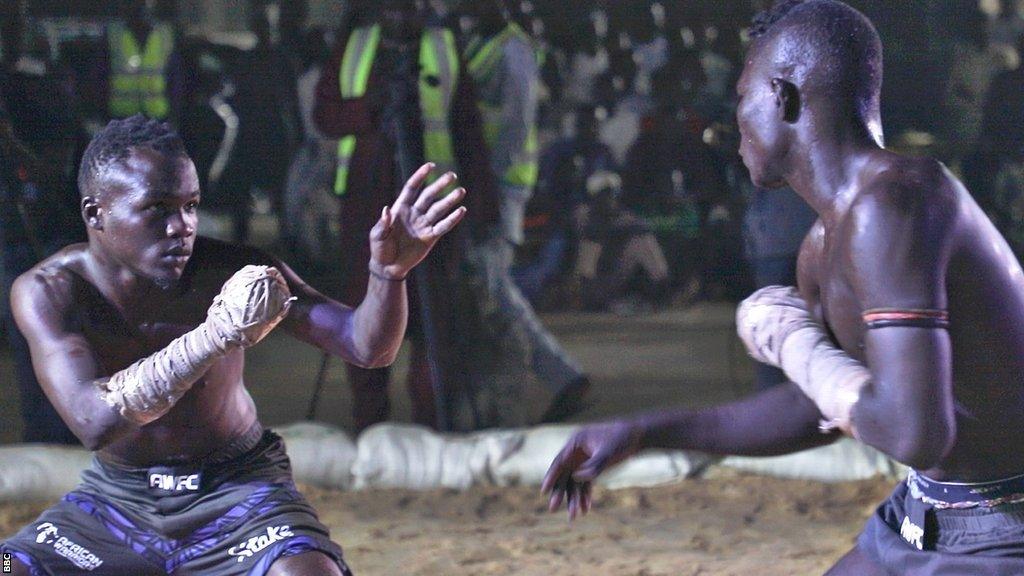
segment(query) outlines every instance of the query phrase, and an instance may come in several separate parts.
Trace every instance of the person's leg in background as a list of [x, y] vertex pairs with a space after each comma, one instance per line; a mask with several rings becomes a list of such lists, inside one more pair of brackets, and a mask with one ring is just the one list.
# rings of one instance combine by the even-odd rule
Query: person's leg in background
[[498, 264], [495, 280], [495, 288], [501, 310], [511, 323], [518, 324], [528, 341], [530, 350], [530, 366], [540, 383], [555, 394], [555, 400], [541, 420], [547, 422], [564, 420], [582, 408], [581, 401], [589, 390], [590, 384], [580, 367], [543, 325], [530, 304], [516, 285], [511, 275], [511, 268], [514, 257], [515, 244], [504, 238], [496, 238], [490, 243]]
[[438, 421], [436, 400], [428, 348], [421, 330], [418, 326], [420, 320], [414, 316], [420, 312], [415, 307], [411, 307], [409, 325], [407, 332], [410, 346], [410, 355], [406, 385], [411, 404], [411, 416], [414, 423], [436, 429]]
[[346, 369], [352, 393], [352, 412], [354, 431], [358, 434], [371, 425], [388, 420], [390, 414], [390, 402], [387, 391], [390, 372], [388, 368], [370, 369], [363, 368], [346, 363]]
[[[364, 198], [346, 198], [340, 199], [340, 246], [338, 261], [344, 275], [340, 300], [348, 306], [358, 306], [364, 298], [368, 281], [368, 264], [370, 256], [368, 237], [370, 228], [379, 216], [380, 208]], [[366, 369], [346, 363], [346, 371], [352, 393], [352, 404], [351, 409], [354, 431], [358, 434], [371, 425], [385, 421], [390, 417], [390, 402], [388, 394], [390, 368]]]

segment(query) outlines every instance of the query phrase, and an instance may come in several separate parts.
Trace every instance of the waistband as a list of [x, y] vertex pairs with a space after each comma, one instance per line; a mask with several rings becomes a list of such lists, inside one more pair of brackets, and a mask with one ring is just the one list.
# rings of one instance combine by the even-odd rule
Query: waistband
[[217, 475], [223, 470], [232, 468], [234, 464], [249, 457], [262, 445], [273, 440], [266, 435], [278, 437], [257, 422], [248, 429], [225, 445], [206, 455], [190, 461], [158, 463], [149, 466], [141, 467], [109, 460], [96, 454], [93, 459], [93, 466], [99, 468], [107, 479], [114, 479], [131, 484], [136, 480], [145, 484], [149, 484], [153, 474], [159, 474], [175, 476], [187, 476], [198, 473], [209, 475]]
[[985, 533], [992, 533], [1009, 528], [1015, 528], [1019, 530], [1024, 524], [1024, 501], [1013, 504], [1008, 504], [991, 507], [977, 506], [973, 508], [963, 509], [951, 508], [936, 510], [934, 517], [937, 527], [941, 533], [947, 531]]
[[1024, 503], [1024, 474], [1004, 479], [978, 483], [941, 482], [933, 480], [914, 470], [910, 470], [906, 483], [912, 497], [932, 506], [938, 510], [982, 507], [989, 508], [1012, 504]]

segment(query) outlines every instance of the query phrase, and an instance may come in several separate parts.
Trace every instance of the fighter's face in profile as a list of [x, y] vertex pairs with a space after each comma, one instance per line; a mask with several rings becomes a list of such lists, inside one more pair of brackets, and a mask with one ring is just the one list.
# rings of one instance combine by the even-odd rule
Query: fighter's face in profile
[[775, 188], [786, 185], [782, 170], [790, 142], [791, 126], [786, 120], [785, 104], [782, 99], [781, 86], [772, 76], [766, 53], [768, 47], [761, 46], [762, 42], [755, 42], [748, 55], [746, 65], [737, 86], [738, 96], [737, 121], [741, 139], [739, 152], [755, 185], [765, 188]]
[[[96, 202], [101, 227], [98, 236], [106, 254], [131, 271], [163, 287], [172, 286], [181, 276], [192, 252], [198, 222], [199, 186], [195, 165], [187, 156], [167, 156], [155, 150], [135, 149], [126, 161], [111, 166], [104, 179], [103, 188]], [[94, 227], [87, 209], [87, 223]]]

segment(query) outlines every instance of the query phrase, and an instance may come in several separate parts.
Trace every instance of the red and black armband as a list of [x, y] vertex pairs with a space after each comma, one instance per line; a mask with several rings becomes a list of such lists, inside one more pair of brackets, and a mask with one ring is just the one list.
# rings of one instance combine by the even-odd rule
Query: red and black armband
[[949, 327], [949, 315], [947, 310], [921, 309], [876, 308], [865, 311], [861, 316], [868, 329], [873, 329], [889, 327], [903, 327], [936, 328], [945, 329]]

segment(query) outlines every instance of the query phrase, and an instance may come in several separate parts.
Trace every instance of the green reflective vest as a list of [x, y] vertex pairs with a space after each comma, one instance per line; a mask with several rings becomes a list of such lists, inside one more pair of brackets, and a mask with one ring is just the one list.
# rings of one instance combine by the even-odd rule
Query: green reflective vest
[[108, 33], [111, 76], [110, 80], [111, 92], [109, 102], [109, 112], [112, 117], [123, 118], [139, 113], [154, 119], [165, 119], [170, 113], [170, 104], [167, 94], [165, 74], [166, 67], [174, 48], [173, 31], [169, 25], [157, 24], [149, 33], [144, 47], [140, 48], [134, 34], [126, 27], [120, 24], [114, 24]]
[[[501, 61], [505, 43], [514, 38], [520, 38], [532, 47], [532, 39], [519, 25], [513, 23], [481, 46], [471, 45], [468, 51], [472, 56], [468, 64], [468, 69], [478, 85], [482, 85], [495, 70]], [[521, 153], [503, 175], [499, 175], [503, 182], [516, 186], [533, 187], [538, 180], [538, 136], [536, 123], [527, 128], [527, 140]], [[501, 109], [480, 100], [478, 104], [481, 112], [485, 139], [488, 146], [493, 148], [503, 130]]]
[[[430, 27], [425, 30], [421, 40], [419, 56], [420, 74], [419, 83], [419, 100], [422, 116], [425, 159], [437, 165], [433, 178], [455, 169], [455, 161], [449, 119], [460, 69], [454, 34], [445, 28]], [[381, 30], [379, 25], [355, 29], [349, 38], [341, 63], [339, 78], [341, 96], [346, 99], [363, 97], [366, 92], [370, 74], [380, 41]], [[356, 135], [347, 135], [339, 141], [334, 192], [340, 196], [346, 194], [351, 161], [357, 145]]]

